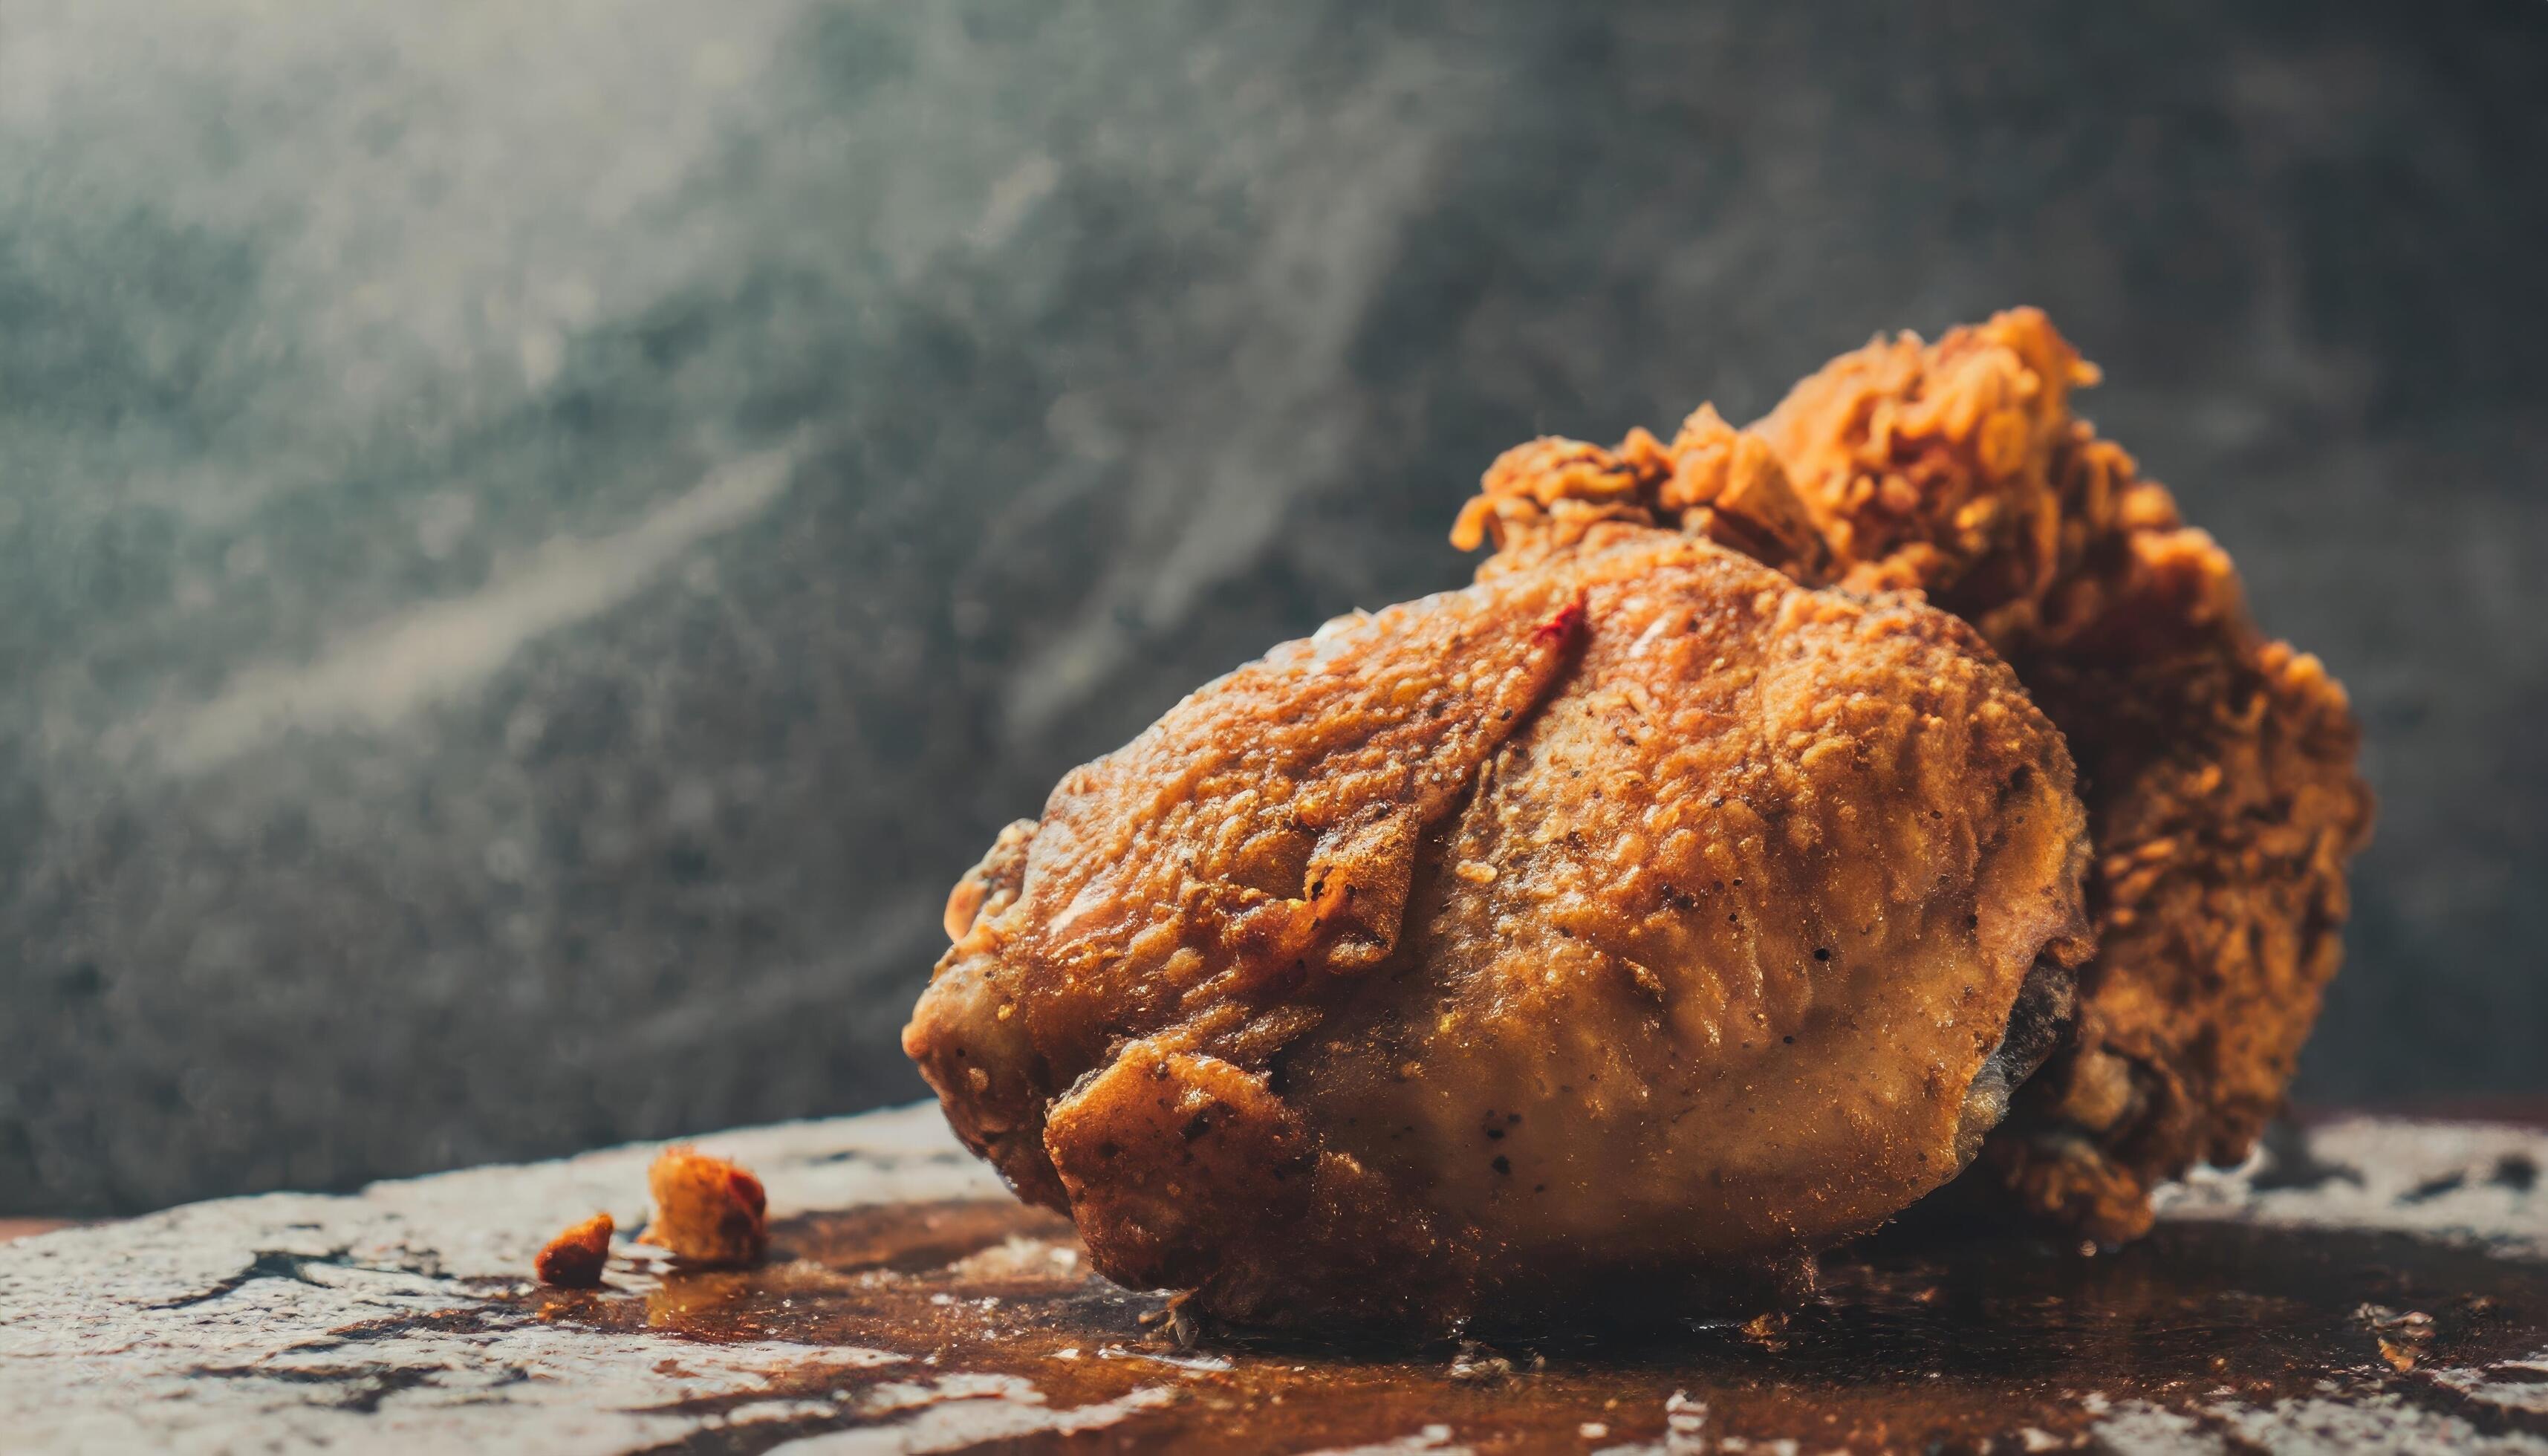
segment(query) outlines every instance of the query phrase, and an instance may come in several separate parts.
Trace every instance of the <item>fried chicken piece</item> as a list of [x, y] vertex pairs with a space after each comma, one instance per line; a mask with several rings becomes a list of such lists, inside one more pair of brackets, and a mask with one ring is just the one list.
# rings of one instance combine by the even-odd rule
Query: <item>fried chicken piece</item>
[[[1126, 748], [1066, 776], [1038, 822], [1013, 826], [950, 899], [951, 947], [903, 1038], [960, 1136], [1027, 1197], [1072, 1214], [1099, 1269], [1130, 1286], [1191, 1288], [1207, 1313], [1253, 1322], [1447, 1324], [1543, 1313], [1625, 1292], [1658, 1298], [1794, 1277], [1802, 1254], [1876, 1224], [1961, 1169], [2053, 1038], [2084, 942], [2085, 824], [2058, 735], [1965, 624], [1910, 599], [1817, 592], [1712, 544], [1611, 518], [1493, 567], [1475, 587], [1338, 622], [1198, 690]], [[1692, 504], [1767, 530], [1738, 482]]]
[[758, 1178], [738, 1165], [687, 1146], [673, 1146], [663, 1151], [649, 1168], [649, 1185], [656, 1215], [639, 1241], [665, 1248], [678, 1257], [701, 1265], [741, 1265], [759, 1261], [766, 1249], [768, 1237], [766, 1193]]
[[540, 1283], [559, 1288], [593, 1288], [600, 1283], [616, 1223], [606, 1211], [570, 1227], [542, 1247], [534, 1257], [534, 1271]]
[[[2020, 1116], [1994, 1142], [1990, 1162], [2024, 1205], [2105, 1238], [2132, 1237], [2149, 1223], [2148, 1189], [2199, 1161], [2240, 1160], [2276, 1108], [2340, 953], [2345, 862], [2368, 837], [2371, 797], [2357, 771], [2358, 733], [2341, 690], [2317, 660], [2257, 631], [2227, 553], [2181, 520], [2171, 497], [2069, 410], [2069, 391], [2098, 377], [2038, 311], [2018, 309], [1925, 346], [1908, 333], [1834, 360], [1736, 441], [1705, 408], [1659, 460], [1642, 430], [1611, 452], [1565, 441], [1534, 441], [1500, 460], [1453, 531], [1465, 546], [1492, 530], [1502, 554], [1524, 561], [1560, 542], [1588, 512], [1675, 524], [1744, 550], [1809, 584], [1916, 592], [1972, 621], [2063, 731], [2080, 766], [2097, 861], [2088, 885], [2100, 951], [2081, 975], [2082, 1008], [2075, 1040], [2023, 1095]], [[1743, 457], [1748, 510], [1692, 516], [1669, 482]], [[1817, 539], [1799, 546], [1791, 522], [1801, 511]]]

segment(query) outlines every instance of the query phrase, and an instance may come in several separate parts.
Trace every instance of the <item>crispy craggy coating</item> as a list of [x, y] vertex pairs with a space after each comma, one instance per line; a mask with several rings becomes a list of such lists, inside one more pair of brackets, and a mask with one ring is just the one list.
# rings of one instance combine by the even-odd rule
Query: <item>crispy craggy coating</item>
[[1249, 1321], [1443, 1323], [1556, 1309], [1591, 1294], [1779, 1278], [1806, 1251], [1874, 1224], [1958, 1171], [2039, 1050], [2010, 1033], [2022, 1000], [2059, 1002], [2083, 942], [2084, 825], [2058, 736], [1964, 624], [1910, 600], [1818, 593], [1714, 545], [1617, 520], [1594, 521], [1527, 561], [1507, 557], [1476, 587], [1342, 623], [1199, 690], [1127, 748], [1070, 774], [1034, 827], [1014, 826], [950, 900], [951, 948], [904, 1037], [959, 1134], [1027, 1196], [1072, 1213], [1100, 1268], [1125, 1284], [1196, 1288], [1203, 1309]]
[[598, 1285], [607, 1261], [610, 1240], [615, 1229], [615, 1222], [606, 1211], [570, 1227], [542, 1247], [534, 1257], [534, 1272], [541, 1283], [558, 1288], [592, 1288]]
[[2106, 500], [2067, 509], [2054, 480], [2054, 454], [2073, 436], [2068, 392], [2099, 377], [2035, 311], [2022, 309], [1977, 328], [1958, 328], [1930, 348], [1908, 333], [1841, 357], [1803, 381], [1752, 430], [1774, 452], [1810, 512], [1831, 555], [1825, 566], [1790, 559], [1778, 565], [1855, 590], [1915, 590], [1974, 622], [1995, 645], [2005, 645], [2010, 617], [2022, 615], [2084, 558]]
[[649, 1168], [649, 1186], [656, 1214], [639, 1241], [663, 1247], [681, 1259], [703, 1265], [737, 1265], [757, 1262], [768, 1247], [767, 1196], [758, 1178], [738, 1165], [687, 1146], [668, 1147]]
[[1013, 825], [950, 899], [950, 925], [964, 922], [904, 1036], [904, 1047], [945, 1100], [955, 1129], [1032, 1202], [1068, 1207], [1045, 1141], [1051, 1099], [1128, 1038], [1144, 1037], [1257, 1070], [1318, 1015], [1301, 994], [1375, 966], [1393, 950], [1412, 876], [1418, 828], [1444, 814], [1487, 757], [1556, 680], [1582, 615], [1568, 582], [1537, 579], [1440, 595], [1333, 625], [1197, 690], [1130, 745], [1065, 776], [1037, 826]]
[[1728, 426], [1711, 407], [1703, 405], [1684, 421], [1668, 448], [1643, 428], [1634, 428], [1615, 450], [1556, 437], [1545, 437], [1507, 451], [1488, 470], [1480, 494], [1464, 507], [1451, 534], [1455, 545], [1469, 551], [1492, 538], [1500, 561], [1529, 559], [1548, 548], [1573, 544], [1602, 521], [1673, 527], [1719, 542], [1816, 584], [1827, 575], [1828, 554], [1821, 531], [1763, 439]]
[[[2022, 1098], [2021, 1115], [1994, 1142], [1992, 1163], [2024, 1205], [2106, 1237], [2130, 1237], [2148, 1224], [2148, 1188], [2197, 1162], [2240, 1159], [2276, 1107], [2340, 952], [2345, 863], [2368, 836], [2371, 798], [2356, 769], [2358, 733], [2341, 690], [2316, 659], [2263, 636], [2247, 612], [2231, 562], [2124, 452], [2070, 413], [2069, 393], [2098, 377], [2037, 310], [2015, 310], [1927, 345], [1907, 334], [1835, 359], [1744, 435], [1775, 462], [1747, 493], [1752, 500], [1801, 504], [1817, 542], [1684, 513], [1676, 523], [1754, 554], [1805, 582], [1919, 592], [1974, 622], [2063, 731], [2080, 765], [2097, 860], [2089, 885], [2100, 951], [2082, 974], [2078, 1035]], [[1651, 439], [1634, 431], [1616, 452], [1546, 440], [1507, 454], [1454, 529], [1465, 544], [1493, 528], [1503, 555], [1527, 562], [1587, 513], [1674, 522], [1663, 482], [1683, 474], [1678, 441], [1664, 466], [1645, 464]], [[1617, 462], [1607, 476], [1577, 462]]]

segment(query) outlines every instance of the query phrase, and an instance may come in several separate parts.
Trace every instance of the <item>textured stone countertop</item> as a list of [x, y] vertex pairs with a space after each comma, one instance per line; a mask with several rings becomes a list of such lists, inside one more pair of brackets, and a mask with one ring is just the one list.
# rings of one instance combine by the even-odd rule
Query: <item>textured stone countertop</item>
[[[1182, 1348], [1159, 1334], [1160, 1296], [1120, 1291], [1090, 1273], [1065, 1223], [1017, 1206], [923, 1107], [725, 1134], [702, 1143], [759, 1170], [773, 1195], [772, 1261], [750, 1272], [676, 1271], [624, 1239], [643, 1217], [646, 1146], [376, 1185], [355, 1196], [273, 1195], [193, 1205], [121, 1223], [42, 1233], [0, 1247], [0, 1429], [10, 1450], [418, 1450], [914, 1452], [985, 1449], [1786, 1452], [1959, 1449], [2245, 1452], [2392, 1449], [2548, 1452], [2548, 1135], [2503, 1125], [2351, 1119], [2278, 1131], [2255, 1165], [2175, 1191], [2152, 1237], [2121, 1252], [1885, 1237], [1827, 1261], [1817, 1300], [1775, 1320], [1393, 1349], [1270, 1342], [1214, 1330]], [[598, 1208], [624, 1228], [604, 1288], [544, 1291], [524, 1277], [541, 1240]]]

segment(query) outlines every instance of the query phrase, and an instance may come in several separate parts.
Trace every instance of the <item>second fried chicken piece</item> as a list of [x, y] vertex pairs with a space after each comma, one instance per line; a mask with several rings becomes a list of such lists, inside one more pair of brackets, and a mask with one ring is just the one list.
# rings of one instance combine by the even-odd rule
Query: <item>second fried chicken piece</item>
[[[1667, 450], [1639, 430], [1612, 451], [1567, 441], [1536, 441], [1499, 460], [1453, 533], [1466, 546], [1492, 532], [1505, 555], [1526, 561], [1595, 516], [1671, 523], [1750, 552], [1808, 583], [1918, 591], [1975, 623], [2066, 735], [2079, 764], [2098, 860], [2088, 882], [2100, 950], [2082, 975], [2078, 1038], [2024, 1093], [2019, 1117], [1993, 1140], [1992, 1160], [2022, 1202], [2105, 1237], [2130, 1237], [2148, 1224], [2148, 1188], [2197, 1162], [2240, 1159], [2277, 1106], [2340, 952], [2345, 862], [2368, 835], [2371, 798], [2357, 772], [2358, 734], [2341, 689], [2315, 659], [2257, 631], [2226, 552], [2181, 521], [2172, 498], [2069, 410], [2070, 391], [2098, 377], [2037, 310], [2015, 310], [1927, 345], [1908, 334], [1834, 359], [1750, 431], [1732, 432], [1703, 408]], [[1693, 513], [1675, 485], [1689, 477], [1743, 482], [1727, 507]]]

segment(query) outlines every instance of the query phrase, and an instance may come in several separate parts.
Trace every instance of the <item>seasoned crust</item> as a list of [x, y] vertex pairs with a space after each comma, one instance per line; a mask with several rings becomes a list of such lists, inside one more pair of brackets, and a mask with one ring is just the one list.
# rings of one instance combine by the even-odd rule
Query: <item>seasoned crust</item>
[[1654, 531], [1606, 523], [1542, 565], [1583, 580], [1591, 631], [1577, 667], [1438, 836], [1434, 874], [1410, 916], [1408, 949], [1423, 972], [1373, 985], [1304, 1041], [1288, 1060], [1289, 1084], [1308, 1118], [1364, 1162], [1406, 1169], [1478, 1237], [1515, 1294], [1559, 1302], [1540, 1277], [1600, 1266], [1757, 1268], [1874, 1226], [1962, 1166], [1965, 1103], [2035, 962], [2080, 946], [2084, 828], [2057, 736], [1964, 623], [1907, 600], [1804, 591], [1726, 552]]
[[[2227, 555], [2144, 500], [2145, 526], [2117, 532], [2115, 558], [2094, 568], [2098, 584], [2009, 633], [2011, 660], [2094, 774], [2086, 792], [2098, 861], [2090, 882], [2100, 951], [2085, 976], [2078, 1047], [2046, 1068], [2028, 1118], [2009, 1130], [1993, 1160], [2028, 1206], [2108, 1239], [2135, 1235], [2147, 1226], [2147, 1189], [2198, 1161], [2239, 1162], [2277, 1110], [2341, 953], [2340, 929], [2347, 912], [2346, 863], [2368, 836], [2371, 796], [2355, 768], [2359, 735], [2342, 690], [2316, 658], [2260, 636], [2245, 616]], [[2088, 1147], [2109, 1169], [2082, 1169]]]
[[902, 1041], [967, 1144], [990, 1159], [1022, 1197], [1065, 1211], [1070, 1205], [1045, 1141], [1050, 1101], [1132, 1037], [1256, 1068], [1307, 1026], [1333, 979], [1369, 970], [1393, 950], [1411, 876], [1417, 829], [1446, 811], [1488, 754], [1529, 711], [1561, 670], [1581, 615], [1568, 583], [1536, 579], [1452, 592], [1333, 624], [1314, 639], [1285, 645], [1190, 695], [1128, 746], [1063, 777], [1032, 834], [1012, 826], [981, 870], [985, 909], [941, 959]]
[[[2345, 863], [2367, 838], [2372, 803], [2357, 770], [2358, 734], [2341, 688], [2315, 658], [2262, 636], [2247, 611], [2231, 562], [2210, 537], [2183, 524], [2172, 497], [2069, 410], [2070, 392], [2098, 377], [2038, 311], [2021, 308], [1927, 345], [1908, 333], [1833, 360], [1743, 435], [1777, 464], [1774, 481], [1754, 466], [1747, 500], [1798, 503], [1814, 526], [1812, 544], [1724, 515], [1679, 515], [1683, 528], [1743, 549], [1806, 582], [1918, 592], [1972, 621], [2070, 739], [2098, 856], [2088, 886], [2100, 950], [2082, 973], [2078, 1036], [2020, 1096], [2020, 1117], [1994, 1140], [1991, 1159], [2023, 1204], [2105, 1237], [2128, 1237], [2147, 1226], [2147, 1190], [2197, 1162], [2240, 1159], [2277, 1105], [2340, 954]], [[1656, 463], [1651, 437], [1635, 430], [1617, 450], [1541, 440], [1500, 459], [1453, 532], [1466, 545], [1492, 532], [1501, 549], [1482, 577], [1530, 559], [1581, 526], [1586, 514], [1673, 522], [1663, 484], [1684, 474], [1680, 441]], [[1754, 513], [1784, 520], [1784, 503]]]
[[1702, 406], [1684, 420], [1668, 447], [1640, 426], [1612, 450], [1561, 437], [1544, 437], [1506, 451], [1486, 472], [1480, 494], [1463, 507], [1452, 532], [1453, 544], [1466, 551], [1492, 540], [1498, 551], [1484, 572], [1536, 559], [1550, 549], [1574, 545], [1604, 522], [1672, 528], [1712, 540], [1817, 585], [1828, 576], [1828, 554], [1818, 527], [1764, 440], [1726, 425], [1711, 406]]

